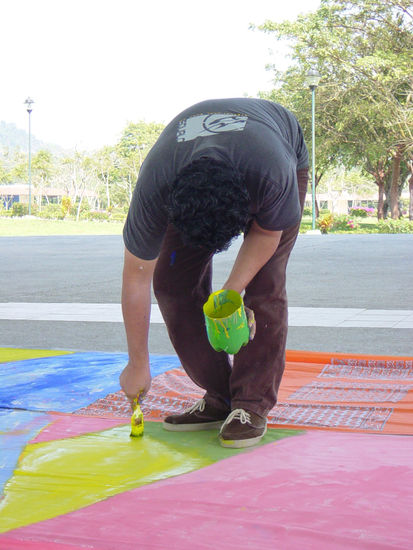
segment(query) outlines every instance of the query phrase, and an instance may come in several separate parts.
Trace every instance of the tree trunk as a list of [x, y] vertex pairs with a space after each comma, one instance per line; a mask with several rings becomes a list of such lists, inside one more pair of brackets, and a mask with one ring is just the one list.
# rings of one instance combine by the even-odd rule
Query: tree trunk
[[413, 159], [409, 160], [407, 164], [410, 171], [410, 175], [408, 180], [409, 186], [409, 220], [413, 221]]
[[413, 172], [409, 179], [409, 220], [413, 221]]
[[81, 195], [80, 198], [77, 209], [76, 220], [78, 223], [80, 216], [80, 211], [83, 198], [83, 195]]
[[395, 155], [393, 156], [392, 169], [392, 176], [389, 196], [390, 200], [390, 210], [392, 219], [399, 219], [400, 214], [399, 209], [399, 190], [400, 168], [402, 156], [403, 152], [401, 147], [399, 146], [396, 151]]
[[383, 220], [384, 218], [384, 183], [379, 181], [375, 181], [378, 186], [378, 197], [377, 216], [378, 220]]
[[110, 195], [109, 182], [109, 178], [107, 174], [105, 177], [105, 180], [106, 193], [107, 203], [107, 210], [109, 210], [111, 206]]

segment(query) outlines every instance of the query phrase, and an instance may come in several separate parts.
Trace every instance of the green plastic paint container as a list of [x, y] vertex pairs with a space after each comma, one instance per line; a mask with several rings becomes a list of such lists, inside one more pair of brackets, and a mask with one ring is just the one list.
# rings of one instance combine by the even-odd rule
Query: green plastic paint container
[[239, 351], [241, 347], [247, 344], [249, 340], [249, 329], [243, 301], [241, 295], [232, 290], [220, 290], [211, 294], [203, 307], [207, 333], [210, 344], [217, 351], [223, 351], [229, 354], [235, 354]]

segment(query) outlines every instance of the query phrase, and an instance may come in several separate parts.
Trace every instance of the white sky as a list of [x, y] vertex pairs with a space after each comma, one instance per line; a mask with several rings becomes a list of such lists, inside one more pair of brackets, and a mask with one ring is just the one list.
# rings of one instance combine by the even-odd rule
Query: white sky
[[[14, 123], [20, 128], [28, 129], [28, 117], [24, 103], [27, 96], [33, 97], [32, 131], [36, 138], [70, 148], [91, 149], [114, 144], [129, 121], [167, 122], [186, 107], [204, 99], [219, 97], [255, 96], [258, 91], [271, 89], [271, 73], [265, 70], [266, 63], [276, 63], [281, 70], [287, 66], [286, 50], [263, 32], [249, 30], [249, 23], [261, 24], [267, 19], [278, 21], [293, 19], [300, 13], [317, 9], [320, 0], [139, 0], [0, 0], [1, 33], [0, 40], [2, 83], [0, 87], [0, 120]], [[278, 52], [278, 59], [269, 51]]]

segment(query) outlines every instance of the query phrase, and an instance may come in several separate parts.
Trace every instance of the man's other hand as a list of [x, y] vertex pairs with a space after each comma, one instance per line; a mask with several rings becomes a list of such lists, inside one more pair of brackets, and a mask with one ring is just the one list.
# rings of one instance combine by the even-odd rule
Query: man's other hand
[[249, 329], [249, 339], [250, 341], [254, 339], [256, 332], [256, 325], [255, 316], [253, 310], [250, 309], [244, 306], [245, 312], [247, 317], [247, 321]]

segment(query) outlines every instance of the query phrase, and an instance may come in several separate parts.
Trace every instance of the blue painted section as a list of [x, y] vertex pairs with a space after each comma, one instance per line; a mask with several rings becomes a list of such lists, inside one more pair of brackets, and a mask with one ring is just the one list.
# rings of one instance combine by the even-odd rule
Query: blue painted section
[[[0, 407], [10, 409], [25, 409], [37, 411], [47, 411], [72, 412], [80, 408], [88, 406], [96, 400], [120, 389], [118, 378], [128, 359], [127, 353], [86, 352], [53, 357], [33, 359], [2, 364], [0, 368]], [[179, 367], [180, 363], [176, 356], [160, 356], [154, 355], [150, 357], [152, 376], [156, 376], [171, 369]], [[0, 419], [0, 431], [4, 430]]]
[[51, 417], [45, 413], [41, 413], [25, 411], [19, 411], [4, 409], [0, 409], [0, 494], [3, 493], [4, 486], [7, 481], [11, 477], [16, 466], [19, 457], [26, 444], [36, 436], [41, 429], [52, 421]]

